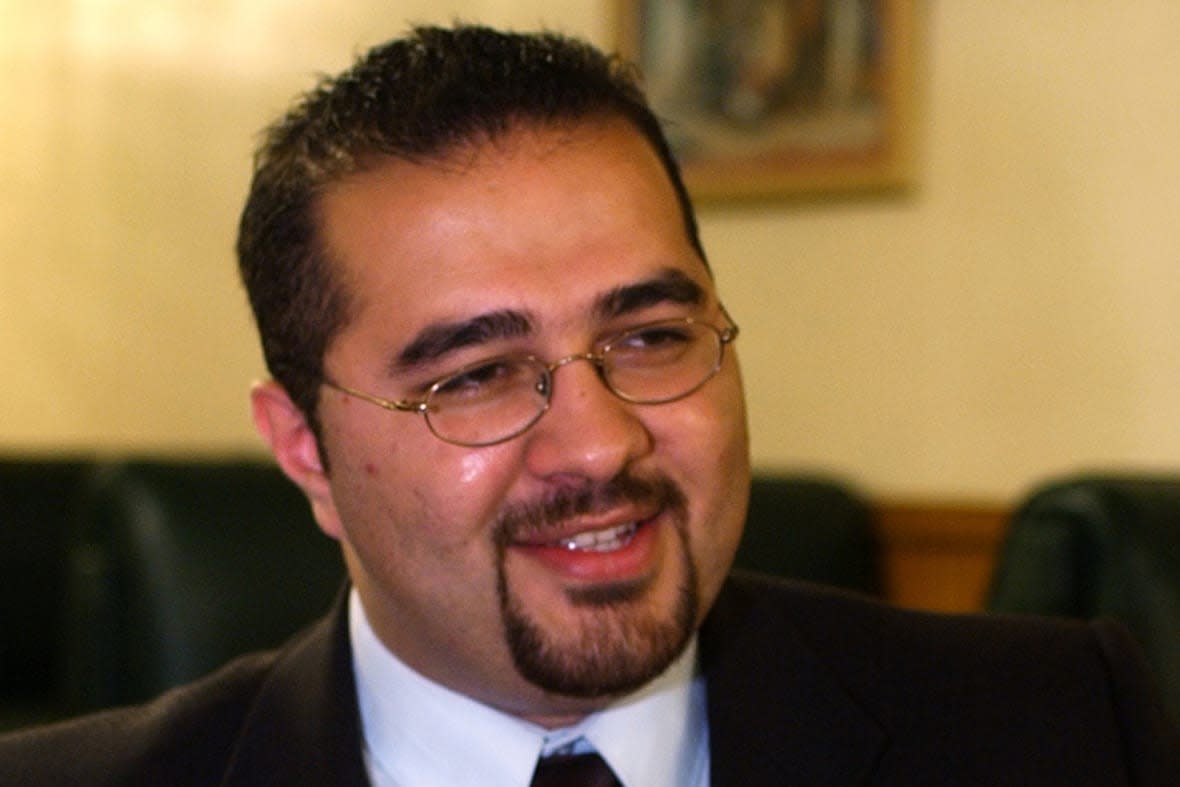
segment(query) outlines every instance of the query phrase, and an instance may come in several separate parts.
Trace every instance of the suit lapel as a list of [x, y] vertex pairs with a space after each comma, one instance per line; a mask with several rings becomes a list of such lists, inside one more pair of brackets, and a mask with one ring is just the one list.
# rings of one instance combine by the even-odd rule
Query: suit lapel
[[282, 652], [270, 676], [262, 686], [240, 734], [238, 745], [222, 783], [223, 787], [257, 787], [261, 785], [332, 785], [336, 787], [363, 787], [369, 784], [362, 759], [360, 726], [348, 636], [346, 592], [339, 597], [332, 613]]
[[832, 787], [865, 784], [886, 745], [885, 734], [854, 700], [819, 657], [805, 644], [785, 611], [767, 598], [773, 591], [732, 580], [725, 587], [701, 631], [701, 660], [707, 683], [712, 779], [713, 786], [780, 784]]

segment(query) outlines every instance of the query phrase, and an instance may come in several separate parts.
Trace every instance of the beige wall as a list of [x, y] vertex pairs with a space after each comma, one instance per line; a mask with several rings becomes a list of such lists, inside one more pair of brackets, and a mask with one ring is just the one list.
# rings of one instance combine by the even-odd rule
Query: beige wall
[[[923, 5], [918, 186], [909, 197], [714, 207], [702, 211], [704, 232], [726, 299], [744, 330], [741, 346], [752, 409], [755, 462], [764, 468], [830, 468], [880, 495], [1007, 500], [1047, 474], [1088, 466], [1176, 467], [1180, 447], [1180, 128], [1180, 5], [1171, 0], [943, 2]], [[543, 24], [609, 42], [611, 0], [394, 2], [304, 3], [252, 0], [188, 3], [0, 0], [0, 426], [0, 450], [193, 451], [258, 450], [246, 409], [245, 389], [261, 368], [250, 323], [234, 276], [232, 246], [254, 132], [315, 72], [343, 67], [352, 52], [404, 28], [404, 20], [476, 19], [525, 28]]]

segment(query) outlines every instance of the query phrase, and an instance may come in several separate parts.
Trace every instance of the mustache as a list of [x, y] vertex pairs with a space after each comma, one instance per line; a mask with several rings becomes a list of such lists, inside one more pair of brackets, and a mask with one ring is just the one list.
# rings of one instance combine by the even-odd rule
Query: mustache
[[681, 518], [687, 507], [685, 494], [676, 483], [664, 476], [644, 479], [625, 472], [604, 483], [589, 483], [578, 487], [561, 487], [539, 500], [513, 504], [503, 510], [497, 520], [494, 532], [497, 545], [503, 548], [514, 541], [530, 538], [543, 538], [547, 530], [555, 529], [571, 518], [603, 514], [621, 505], [673, 510]]

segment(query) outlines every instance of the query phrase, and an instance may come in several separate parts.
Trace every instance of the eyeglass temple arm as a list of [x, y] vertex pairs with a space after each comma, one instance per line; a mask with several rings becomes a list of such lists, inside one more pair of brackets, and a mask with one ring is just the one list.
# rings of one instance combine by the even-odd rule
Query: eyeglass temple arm
[[324, 385], [343, 393], [392, 411], [413, 412], [424, 412], [427, 407], [425, 401], [411, 401], [407, 400], [395, 401], [377, 397], [355, 389], [337, 383], [328, 379], [323, 379]]
[[720, 337], [723, 344], [729, 343], [736, 339], [740, 333], [740, 329], [738, 325], [733, 319], [724, 305], [719, 300], [718, 306], [728, 326], [721, 331]]

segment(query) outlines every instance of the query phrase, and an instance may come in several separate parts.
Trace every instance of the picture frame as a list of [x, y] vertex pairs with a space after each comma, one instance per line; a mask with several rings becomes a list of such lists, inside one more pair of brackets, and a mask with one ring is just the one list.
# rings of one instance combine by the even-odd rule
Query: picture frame
[[876, 190], [903, 190], [912, 184], [915, 10], [913, 0], [617, 0], [618, 54], [637, 65], [649, 101], [663, 122], [690, 192], [698, 200], [819, 196]]

